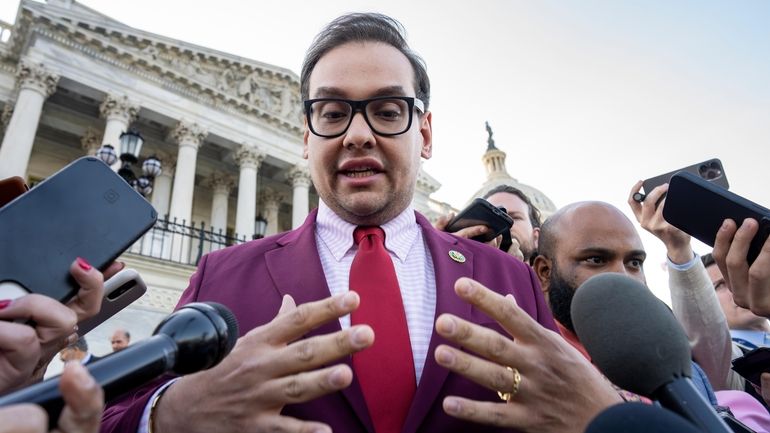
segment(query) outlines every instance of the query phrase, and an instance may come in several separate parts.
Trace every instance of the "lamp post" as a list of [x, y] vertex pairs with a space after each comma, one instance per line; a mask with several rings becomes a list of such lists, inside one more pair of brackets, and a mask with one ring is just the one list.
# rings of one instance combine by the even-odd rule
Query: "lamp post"
[[255, 231], [252, 238], [255, 239], [260, 239], [264, 237], [266, 230], [267, 225], [267, 221], [260, 213], [255, 219]]
[[[133, 171], [132, 166], [138, 162], [138, 159], [144, 140], [142, 136], [137, 130], [130, 128], [127, 132], [123, 132], [120, 136], [120, 141], [122, 153], [119, 157], [122, 163], [117, 173], [137, 191], [144, 196], [148, 196], [152, 191], [154, 178], [161, 174], [162, 170], [162, 166], [160, 160], [153, 155], [145, 159], [142, 165], [142, 176], [137, 178]], [[112, 165], [117, 161], [118, 157], [112, 145], [106, 144], [97, 151], [96, 156], [108, 165]]]

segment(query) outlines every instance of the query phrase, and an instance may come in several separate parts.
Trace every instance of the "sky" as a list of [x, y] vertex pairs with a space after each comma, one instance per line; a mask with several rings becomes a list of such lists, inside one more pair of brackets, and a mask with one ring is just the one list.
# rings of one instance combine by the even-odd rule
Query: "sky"
[[[461, 208], [486, 179], [481, 159], [487, 145], [486, 120], [492, 126], [496, 146], [507, 153], [507, 168], [513, 177], [544, 192], [558, 207], [581, 200], [605, 200], [633, 217], [625, 201], [634, 182], [716, 157], [722, 160], [732, 191], [770, 208], [770, 25], [770, 1], [761, 0], [653, 0], [643, 1], [599, 0], [565, 1], [543, 0], [413, 1], [328, 0], [323, 2], [292, 0], [264, 2], [229, 0], [213, 2], [138, 0], [131, 1], [83, 0], [84, 4], [132, 27], [286, 68], [299, 73], [302, 58], [314, 35], [328, 22], [345, 11], [377, 11], [396, 17], [407, 29], [410, 46], [425, 58], [432, 86], [433, 156], [423, 167], [443, 185], [432, 197]], [[665, 260], [665, 251], [657, 238], [641, 233], [649, 256], [646, 269], [650, 288], [666, 300], [666, 276], [659, 265]], [[0, 19], [13, 23], [19, 1], [0, 1]], [[710, 248], [696, 243], [698, 253], [708, 252]]]

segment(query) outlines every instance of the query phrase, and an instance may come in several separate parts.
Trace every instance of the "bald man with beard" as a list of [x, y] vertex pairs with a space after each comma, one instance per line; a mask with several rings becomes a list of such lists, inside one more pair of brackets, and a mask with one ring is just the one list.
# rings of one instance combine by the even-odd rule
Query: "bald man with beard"
[[572, 299], [578, 287], [591, 276], [607, 272], [621, 273], [646, 284], [643, 266], [646, 256], [641, 240], [632, 222], [619, 209], [607, 203], [590, 201], [576, 203], [563, 207], [545, 221], [541, 228], [539, 242], [539, 251], [533, 263], [533, 267], [540, 282], [544, 294], [562, 335], [580, 351], [586, 353], [576, 336], [570, 313]]

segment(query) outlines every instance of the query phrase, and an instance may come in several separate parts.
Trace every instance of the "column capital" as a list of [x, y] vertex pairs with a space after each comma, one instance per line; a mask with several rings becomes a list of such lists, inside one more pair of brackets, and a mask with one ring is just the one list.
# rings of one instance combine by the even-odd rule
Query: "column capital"
[[214, 172], [206, 179], [205, 184], [213, 189], [215, 193], [219, 193], [229, 195], [230, 190], [236, 185], [234, 179], [231, 175], [223, 173]]
[[259, 169], [260, 166], [266, 155], [259, 149], [253, 146], [243, 144], [235, 151], [234, 156], [236, 161], [241, 168], [252, 168]]
[[268, 210], [272, 208], [273, 209], [277, 210], [280, 204], [283, 200], [284, 196], [271, 188], [265, 188], [261, 190], [260, 198], [260, 202], [263, 207]]
[[155, 154], [155, 157], [161, 161], [162, 169], [160, 176], [164, 176], [168, 177], [173, 178], [176, 165], [176, 160], [175, 156], [170, 154], [166, 152], [160, 151]]
[[7, 101], [4, 106], [2, 112], [0, 112], [0, 129], [4, 131], [8, 126], [12, 117], [15, 106], [15, 101]]
[[180, 147], [185, 146], [189, 146], [193, 147], [197, 150], [200, 146], [208, 134], [208, 131], [198, 124], [196, 123], [180, 120], [171, 132], [171, 137], [176, 141], [177, 141]]
[[100, 106], [100, 114], [103, 118], [110, 119], [118, 119], [128, 124], [134, 121], [138, 113], [139, 106], [128, 98], [126, 95], [120, 95], [108, 94]]
[[85, 151], [87, 155], [95, 155], [97, 150], [101, 147], [101, 143], [102, 139], [101, 135], [94, 128], [88, 127], [81, 138], [80, 142], [81, 144], [81, 148]]
[[22, 89], [28, 89], [36, 91], [41, 94], [46, 98], [55, 92], [60, 76], [49, 71], [42, 63], [34, 62], [28, 59], [22, 59], [19, 63], [16, 74], [17, 80], [17, 85]]
[[302, 164], [297, 164], [288, 171], [287, 177], [291, 183], [292, 187], [309, 187], [312, 183], [310, 174], [309, 169], [306, 165]]

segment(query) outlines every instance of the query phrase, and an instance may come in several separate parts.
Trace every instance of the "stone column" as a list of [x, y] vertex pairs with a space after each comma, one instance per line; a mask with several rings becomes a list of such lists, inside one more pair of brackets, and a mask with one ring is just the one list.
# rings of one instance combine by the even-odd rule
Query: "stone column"
[[213, 191], [211, 214], [210, 219], [210, 223], [212, 230], [217, 234], [221, 228], [222, 234], [226, 233], [228, 216], [228, 210], [229, 194], [234, 185], [234, 181], [232, 177], [226, 174], [218, 173], [213, 173], [207, 181], [207, 185], [211, 187]]
[[250, 240], [254, 230], [256, 211], [257, 183], [257, 173], [263, 160], [265, 155], [256, 148], [248, 145], [242, 145], [234, 155], [240, 167], [238, 187], [238, 197], [236, 213], [236, 234], [240, 240], [246, 237], [246, 240]]
[[81, 139], [81, 147], [85, 152], [87, 156], [94, 156], [98, 150], [101, 146], [101, 139], [96, 130], [90, 127], [88, 127], [85, 132]]
[[184, 220], [186, 224], [190, 224], [192, 208], [197, 156], [197, 151], [207, 134], [205, 130], [197, 124], [181, 121], [176, 126], [171, 135], [174, 140], [178, 142], [179, 147], [173, 185], [169, 213], [171, 220], [176, 217], [178, 222]]
[[168, 216], [172, 185], [172, 181], [175, 171], [175, 166], [176, 160], [168, 154], [163, 153], [156, 155], [161, 162], [162, 166], [162, 170], [160, 175], [153, 180], [153, 189], [151, 197], [151, 203], [158, 213], [160, 219]]
[[42, 64], [36, 64], [26, 60], [21, 60], [17, 72], [17, 84], [19, 91], [15, 105], [0, 148], [0, 179], [15, 176], [25, 177], [40, 117], [45, 99], [55, 92], [59, 77], [45, 69]]
[[309, 212], [309, 188], [312, 183], [309, 170], [305, 165], [298, 164], [289, 171], [288, 176], [293, 188], [292, 201], [292, 229], [296, 228], [303, 224]]
[[[108, 94], [100, 107], [100, 113], [102, 117], [106, 119], [105, 129], [102, 140], [102, 145], [108, 144], [113, 146], [118, 156], [122, 153], [120, 143], [120, 135], [128, 130], [129, 124], [135, 120], [139, 107], [128, 99], [126, 95], [120, 96]], [[120, 167], [121, 163], [119, 159], [112, 167], [117, 170]]]
[[263, 209], [265, 213], [264, 217], [266, 218], [267, 224], [265, 236], [267, 236], [278, 233], [278, 213], [280, 204], [283, 200], [283, 196], [270, 188], [266, 188], [262, 190], [261, 199], [261, 209]]

